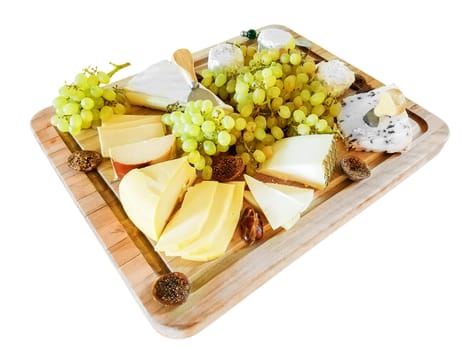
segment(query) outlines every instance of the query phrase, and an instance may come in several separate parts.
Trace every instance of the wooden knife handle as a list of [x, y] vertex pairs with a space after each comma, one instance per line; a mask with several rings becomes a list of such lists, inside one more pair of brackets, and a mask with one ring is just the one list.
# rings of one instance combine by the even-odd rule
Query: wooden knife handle
[[193, 86], [196, 86], [198, 82], [197, 79], [194, 67], [194, 62], [193, 57], [190, 51], [184, 48], [176, 50], [173, 54], [173, 59], [178, 65], [180, 67], [185, 70], [192, 82]]

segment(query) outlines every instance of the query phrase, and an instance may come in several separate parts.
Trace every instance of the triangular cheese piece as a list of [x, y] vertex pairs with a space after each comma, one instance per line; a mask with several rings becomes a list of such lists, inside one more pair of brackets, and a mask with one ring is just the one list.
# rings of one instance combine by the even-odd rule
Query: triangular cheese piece
[[302, 203], [278, 190], [271, 187], [264, 183], [250, 176], [245, 174], [244, 177], [249, 189], [266, 217], [271, 226], [274, 230], [282, 226], [286, 226], [290, 228], [290, 223], [297, 219], [297, 214], [299, 216], [303, 207]]

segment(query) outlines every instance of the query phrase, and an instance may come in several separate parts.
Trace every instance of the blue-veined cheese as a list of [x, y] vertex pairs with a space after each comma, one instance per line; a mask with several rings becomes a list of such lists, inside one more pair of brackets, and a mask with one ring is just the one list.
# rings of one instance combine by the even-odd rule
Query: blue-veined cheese
[[[401, 100], [394, 100], [384, 93], [398, 88], [394, 85], [385, 86], [366, 92], [347, 97], [343, 101], [341, 111], [337, 119], [339, 127], [344, 137], [344, 141], [349, 149], [360, 151], [387, 152], [390, 153], [405, 151], [410, 146], [413, 136], [410, 119], [405, 109], [400, 110], [400, 106]], [[377, 126], [370, 126], [364, 119], [368, 112], [376, 108], [379, 104], [379, 114], [381, 114], [377, 121]], [[395, 115], [383, 115], [392, 112], [399, 113]], [[384, 100], [380, 103], [382, 95]]]

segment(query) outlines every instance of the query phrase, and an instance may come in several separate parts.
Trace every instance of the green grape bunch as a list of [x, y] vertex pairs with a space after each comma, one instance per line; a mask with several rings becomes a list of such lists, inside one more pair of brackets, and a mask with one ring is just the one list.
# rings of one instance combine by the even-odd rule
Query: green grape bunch
[[232, 115], [235, 121], [234, 134], [236, 138], [235, 150], [237, 154], [242, 156], [247, 166], [247, 173], [253, 174], [259, 163], [264, 162], [270, 153], [271, 146], [275, 141], [285, 137], [323, 133], [334, 133], [338, 132], [335, 120], [340, 113], [341, 105], [339, 97], [327, 90], [325, 84], [316, 78], [316, 71], [317, 67], [313, 59], [307, 56], [295, 47], [284, 49], [270, 49], [258, 51], [252, 46], [239, 45], [245, 57], [245, 65], [235, 71], [205, 69], [201, 73], [201, 83], [236, 109]]
[[122, 69], [131, 65], [127, 63], [119, 65], [110, 63], [114, 68], [108, 73], [101, 71], [96, 68], [86, 68], [81, 72], [77, 74], [73, 82], [69, 84], [66, 83], [58, 89], [59, 95], [53, 100], [52, 105], [55, 110], [55, 114], [51, 118], [51, 124], [57, 128], [60, 132], [67, 132], [73, 135], [79, 134], [82, 129], [87, 129], [111, 118], [114, 114], [117, 115], [125, 114], [126, 110], [124, 96], [119, 89], [108, 85], [113, 75]]

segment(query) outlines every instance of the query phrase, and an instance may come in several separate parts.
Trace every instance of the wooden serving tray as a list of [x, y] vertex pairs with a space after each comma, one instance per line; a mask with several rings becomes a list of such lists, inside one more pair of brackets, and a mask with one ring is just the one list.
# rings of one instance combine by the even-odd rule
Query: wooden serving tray
[[[76, 138], [59, 132], [48, 122], [54, 111], [51, 106], [37, 113], [31, 120], [32, 130], [55, 170], [85, 217], [154, 328], [167, 337], [180, 338], [190, 336], [200, 331], [277, 273], [363, 209], [403, 180], [437, 154], [448, 138], [449, 130], [444, 122], [415, 103], [410, 101], [408, 112], [412, 121], [415, 136], [411, 149], [403, 154], [359, 153], [372, 168], [372, 176], [364, 181], [356, 183], [350, 182], [337, 168], [326, 190], [316, 192], [312, 207], [291, 230], [268, 231], [263, 240], [249, 247], [236, 234], [225, 255], [211, 262], [201, 263], [188, 261], [178, 258], [169, 258], [155, 252], [151, 244], [126, 216], [118, 199], [118, 183], [115, 179], [110, 162], [106, 159], [97, 171], [86, 174], [69, 169], [66, 164], [66, 159], [72, 151], [79, 149], [99, 149], [96, 129], [85, 130]], [[156, 277], [170, 270], [181, 271], [188, 276], [192, 284], [192, 291], [186, 303], [177, 307], [167, 307], [154, 300], [151, 295], [151, 287]], [[338, 58], [314, 43], [307, 53], [318, 61]], [[196, 70], [206, 67], [209, 47], [194, 54]], [[372, 87], [379, 87], [381, 83], [349, 64], [354, 71], [362, 75]], [[256, 42], [240, 37], [235, 37], [227, 41], [256, 46]], [[306, 39], [284, 26], [275, 26], [289, 31], [298, 39]], [[341, 142], [338, 148], [338, 160], [345, 151]], [[139, 109], [135, 113], [148, 113], [148, 110]]]

